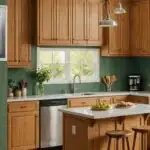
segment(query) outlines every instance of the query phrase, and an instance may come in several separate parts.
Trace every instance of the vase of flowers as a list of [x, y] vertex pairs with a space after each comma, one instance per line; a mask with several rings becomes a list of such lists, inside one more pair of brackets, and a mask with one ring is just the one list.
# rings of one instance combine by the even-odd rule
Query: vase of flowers
[[51, 79], [52, 75], [52, 69], [51, 71], [50, 67], [44, 67], [37, 69], [35, 72], [36, 79], [37, 83], [37, 93], [41, 95], [45, 94], [44, 93], [44, 82], [47, 82]]

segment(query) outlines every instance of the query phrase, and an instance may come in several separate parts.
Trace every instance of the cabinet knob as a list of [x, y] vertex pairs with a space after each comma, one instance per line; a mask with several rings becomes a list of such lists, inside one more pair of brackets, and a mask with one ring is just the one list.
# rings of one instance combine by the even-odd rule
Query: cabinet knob
[[23, 109], [27, 107], [28, 106], [22, 106], [19, 108]]

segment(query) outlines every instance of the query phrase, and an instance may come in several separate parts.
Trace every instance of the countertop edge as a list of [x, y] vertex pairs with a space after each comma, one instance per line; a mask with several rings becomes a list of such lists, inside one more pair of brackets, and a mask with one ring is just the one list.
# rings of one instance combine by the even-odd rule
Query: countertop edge
[[88, 98], [93, 97], [98, 97], [105, 96], [103, 97], [112, 96], [131, 96], [129, 95], [136, 96], [150, 96], [150, 92], [93, 92], [96, 94], [90, 95], [81, 95], [77, 93], [75, 94], [61, 94], [45, 95], [41, 96], [37, 95], [33, 96], [19, 97], [12, 97], [14, 98], [8, 97], [7, 102], [19, 102], [23, 101], [21, 102], [28, 101], [36, 101], [47, 100], [62, 99], [70, 99], [83, 98], [90, 97]]

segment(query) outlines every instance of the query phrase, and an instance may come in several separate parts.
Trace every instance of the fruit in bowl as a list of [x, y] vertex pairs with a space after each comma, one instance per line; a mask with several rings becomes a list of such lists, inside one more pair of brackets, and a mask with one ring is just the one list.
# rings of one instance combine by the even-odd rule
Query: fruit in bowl
[[110, 104], [100, 103], [101, 102], [97, 103], [96, 104], [91, 106], [91, 109], [94, 110], [107, 110], [112, 108], [112, 106]]

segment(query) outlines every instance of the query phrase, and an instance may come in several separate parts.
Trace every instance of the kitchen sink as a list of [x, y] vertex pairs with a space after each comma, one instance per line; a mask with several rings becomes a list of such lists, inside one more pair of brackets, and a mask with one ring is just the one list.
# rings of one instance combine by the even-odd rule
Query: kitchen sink
[[96, 95], [96, 93], [92, 92], [87, 92], [85, 93], [75, 93], [72, 95], [80, 95], [78, 96], [82, 95], [80, 96], [89, 95]]

